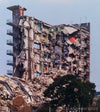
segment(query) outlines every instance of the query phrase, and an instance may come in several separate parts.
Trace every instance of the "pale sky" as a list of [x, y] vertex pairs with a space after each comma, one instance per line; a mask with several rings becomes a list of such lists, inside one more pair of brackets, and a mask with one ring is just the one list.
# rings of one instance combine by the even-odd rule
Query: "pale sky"
[[0, 0], [0, 43], [1, 41], [0, 48], [0, 75], [5, 74], [8, 69], [10, 69], [12, 68], [6, 65], [7, 60], [12, 59], [11, 56], [7, 56], [6, 54], [6, 50], [9, 49], [11, 49], [11, 47], [6, 45], [6, 41], [7, 39], [11, 39], [13, 38], [7, 35], [6, 36], [7, 29], [11, 29], [11, 27], [6, 25], [6, 23], [7, 19], [11, 19], [11, 11], [7, 10], [6, 8], [13, 5], [19, 5], [23, 7], [27, 8], [27, 10], [25, 13], [25, 15], [32, 16], [38, 19], [53, 25], [62, 24], [74, 24], [84, 22], [90, 22], [91, 24], [91, 73], [90, 71], [91, 82], [93, 82], [97, 85], [96, 90], [100, 91], [100, 77], [99, 73], [100, 67], [100, 39], [99, 35], [100, 29], [100, 0], [14, 0]]

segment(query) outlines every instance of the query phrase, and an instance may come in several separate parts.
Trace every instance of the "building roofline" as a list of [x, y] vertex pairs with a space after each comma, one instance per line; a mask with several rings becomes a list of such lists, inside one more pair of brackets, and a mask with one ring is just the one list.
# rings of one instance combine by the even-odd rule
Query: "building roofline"
[[[16, 5], [12, 6], [6, 8], [12, 11], [20, 8], [23, 8], [19, 5]], [[25, 11], [28, 9], [24, 8], [22, 9]]]
[[27, 17], [31, 18], [29, 19], [34, 18], [35, 21], [41, 23], [46, 26], [51, 27], [54, 25], [49, 24], [38, 19], [34, 17], [30, 17], [30, 16], [25, 15], [22, 17]]
[[53, 25], [46, 23], [42, 21], [35, 18], [34, 19], [39, 22], [44, 24], [45, 25], [49, 27], [52, 27]]

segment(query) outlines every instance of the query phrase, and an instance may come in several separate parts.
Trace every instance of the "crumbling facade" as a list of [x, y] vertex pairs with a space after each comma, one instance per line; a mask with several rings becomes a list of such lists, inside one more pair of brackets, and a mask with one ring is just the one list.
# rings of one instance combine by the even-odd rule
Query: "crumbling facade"
[[12, 26], [13, 31], [8, 31], [7, 34], [13, 36], [13, 39], [7, 41], [7, 44], [13, 46], [13, 51], [8, 50], [6, 54], [14, 56], [13, 57], [13, 62], [12, 64], [9, 60], [7, 64], [13, 66], [13, 73], [11, 73], [8, 70], [8, 74], [12, 74], [14, 76], [21, 77], [19, 78], [24, 77], [27, 79], [32, 79], [37, 76], [43, 75], [66, 74], [71, 74], [75, 75], [85, 81], [88, 81], [90, 78], [90, 23], [77, 24], [73, 25], [67, 25], [63, 24], [55, 26], [40, 21], [33, 17], [24, 16], [24, 12], [26, 9], [19, 6], [13, 6], [7, 8], [12, 11], [12, 22], [10, 21], [7, 22], [8, 25]]

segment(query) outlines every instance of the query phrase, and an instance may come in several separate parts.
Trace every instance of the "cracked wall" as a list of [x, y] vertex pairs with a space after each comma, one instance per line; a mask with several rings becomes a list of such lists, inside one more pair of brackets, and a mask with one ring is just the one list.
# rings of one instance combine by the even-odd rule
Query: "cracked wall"
[[14, 76], [23, 77], [26, 79], [32, 79], [35, 77], [42, 75], [66, 74], [71, 74], [75, 75], [85, 81], [88, 81], [90, 78], [90, 23], [86, 23], [71, 25], [65, 25], [65, 24], [53, 26], [36, 19], [37, 18], [25, 16], [19, 16], [19, 22], [16, 27], [16, 29], [14, 25], [13, 28], [13, 32], [17, 32], [18, 37], [12, 41], [17, 44], [16, 49], [15, 51], [15, 47], [13, 47], [14, 57], [13, 55], [14, 65], [14, 70], [13, 74]]

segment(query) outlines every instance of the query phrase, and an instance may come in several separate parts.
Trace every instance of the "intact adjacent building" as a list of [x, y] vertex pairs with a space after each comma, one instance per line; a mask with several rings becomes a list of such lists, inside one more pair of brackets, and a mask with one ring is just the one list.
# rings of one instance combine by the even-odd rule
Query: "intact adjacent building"
[[85, 81], [88, 81], [90, 78], [90, 23], [86, 23], [71, 25], [67, 25], [63, 24], [54, 26], [41, 21], [33, 17], [25, 16], [24, 15], [24, 11], [26, 11], [26, 9], [19, 6], [14, 6], [6, 8], [12, 11], [12, 21], [9, 21], [6, 23], [12, 27], [12, 31], [10, 30], [6, 31], [8, 35], [12, 36], [12, 40], [7, 40], [7, 44], [12, 46], [13, 47], [13, 51], [9, 50], [7, 51], [7, 55], [11, 55], [13, 57], [13, 61], [8, 61], [7, 64], [13, 66], [13, 72], [8, 71], [8, 74], [11, 75], [19, 77], [24, 77], [28, 79], [32, 79], [37, 76], [43, 75], [66, 74], [71, 74], [75, 75]]

